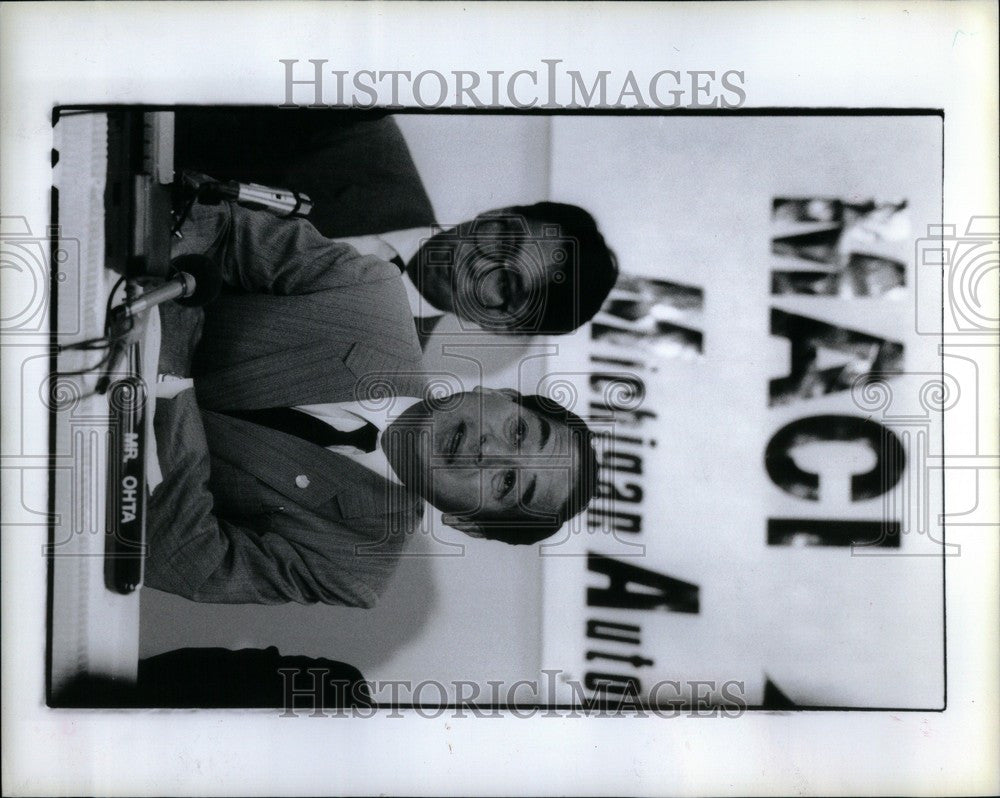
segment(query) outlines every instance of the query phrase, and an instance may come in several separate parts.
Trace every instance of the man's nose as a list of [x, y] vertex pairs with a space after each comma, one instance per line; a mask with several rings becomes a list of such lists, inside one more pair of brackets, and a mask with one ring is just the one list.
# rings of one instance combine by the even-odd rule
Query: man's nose
[[507, 448], [502, 441], [495, 436], [487, 433], [480, 436], [479, 443], [479, 451], [478, 464], [482, 465], [487, 462], [499, 460], [509, 455]]

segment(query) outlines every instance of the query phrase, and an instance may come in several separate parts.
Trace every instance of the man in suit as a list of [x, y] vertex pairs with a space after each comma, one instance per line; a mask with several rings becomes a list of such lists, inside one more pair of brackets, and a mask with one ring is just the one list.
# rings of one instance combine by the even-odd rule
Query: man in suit
[[389, 580], [407, 537], [419, 526], [425, 499], [443, 511], [445, 522], [473, 536], [528, 544], [550, 536], [588, 504], [596, 486], [596, 458], [585, 423], [554, 403], [508, 391], [477, 390], [442, 398], [429, 398], [416, 336], [399, 273], [389, 264], [321, 236], [307, 221], [282, 219], [225, 202], [217, 206], [195, 205], [174, 254], [206, 253], [221, 269], [225, 291], [204, 313], [172, 304], [161, 306], [163, 341], [154, 426], [163, 479], [150, 498], [145, 584], [200, 601], [244, 603], [320, 602], [371, 607]]
[[315, 203], [309, 219], [324, 236], [350, 242], [357, 250], [396, 264], [403, 274], [403, 281], [422, 344], [446, 314], [455, 314], [466, 328], [525, 335], [570, 333], [595, 315], [617, 279], [617, 264], [590, 214], [578, 206], [548, 202], [490, 210], [452, 228], [440, 227], [401, 132], [392, 117], [370, 112], [293, 109], [203, 109], [177, 112], [177, 166], [228, 178], [286, 187], [307, 193]]

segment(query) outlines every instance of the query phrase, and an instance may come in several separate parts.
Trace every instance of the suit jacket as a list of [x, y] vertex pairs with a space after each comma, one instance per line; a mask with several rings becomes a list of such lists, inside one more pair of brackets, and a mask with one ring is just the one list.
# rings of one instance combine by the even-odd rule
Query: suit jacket
[[380, 112], [264, 108], [242, 109], [215, 109], [179, 110], [175, 116], [175, 161], [178, 168], [193, 169], [220, 178], [262, 183], [307, 192], [315, 204], [308, 220], [324, 235], [333, 238], [373, 234], [434, 224], [434, 212], [403, 136], [394, 120]]
[[[306, 192], [315, 203], [308, 219], [323, 235], [334, 239], [435, 225], [433, 209], [402, 133], [394, 119], [378, 112], [264, 108], [244, 109], [187, 109], [175, 113], [176, 167], [196, 170], [219, 178], [255, 182]], [[429, 317], [418, 323], [418, 338], [423, 349], [442, 317]]]
[[383, 392], [422, 397], [425, 386], [419, 348], [398, 271], [393, 266], [320, 236], [308, 222], [285, 220], [225, 203], [215, 207], [196, 205], [175, 253], [208, 252], [222, 269], [226, 291], [206, 309], [204, 330], [193, 368], [197, 396], [190, 390], [157, 404], [154, 426], [164, 480], [150, 496], [145, 584], [198, 601], [272, 603], [293, 601], [372, 606], [393, 572], [399, 553], [421, 516], [423, 500], [352, 460], [296, 437], [225, 414], [230, 410], [357, 400]]

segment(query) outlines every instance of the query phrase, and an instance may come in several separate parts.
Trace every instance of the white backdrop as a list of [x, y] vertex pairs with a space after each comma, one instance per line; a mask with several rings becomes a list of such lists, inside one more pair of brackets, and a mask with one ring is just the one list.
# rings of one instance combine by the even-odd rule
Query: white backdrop
[[[643, 531], [614, 538], [599, 529], [572, 534], [545, 559], [544, 665], [581, 681], [588, 670], [638, 676], [646, 687], [660, 679], [744, 680], [747, 701], [760, 703], [766, 674], [796, 703], [827, 706], [940, 707], [943, 702], [942, 565], [939, 548], [924, 534], [927, 517], [938, 535], [940, 471], [926, 472], [921, 444], [909, 442], [907, 468], [884, 510], [882, 498], [851, 504], [843, 476], [872, 468], [874, 456], [840, 445], [822, 447], [799, 466], [822, 474], [822, 503], [799, 500], [773, 486], [764, 468], [764, 452], [771, 435], [794, 418], [827, 413], [873, 417], [914, 415], [916, 424], [891, 427], [921, 431], [933, 452], [941, 452], [939, 417], [919, 404], [919, 387], [941, 373], [936, 338], [914, 330], [913, 301], [932, 311], [941, 307], [937, 278], [915, 282], [912, 239], [940, 217], [942, 122], [939, 118], [557, 118], [553, 121], [553, 197], [590, 207], [619, 253], [622, 270], [700, 286], [704, 291], [704, 356], [700, 361], [653, 361], [658, 373], [642, 372], [648, 394], [642, 406], [659, 417], [626, 434], [657, 438], [657, 448], [643, 447], [644, 475], [633, 480], [645, 488]], [[775, 197], [841, 197], [849, 201], [906, 198], [915, 233], [901, 247], [907, 267], [906, 290], [896, 298], [770, 297], [770, 202]], [[848, 390], [768, 409], [768, 380], [789, 372], [788, 340], [768, 335], [771, 306], [905, 344], [903, 370], [915, 376], [891, 380], [892, 403], [883, 409], [857, 407]], [[608, 578], [587, 572], [587, 549], [700, 585], [700, 614], [586, 608], [586, 586], [603, 587]], [[903, 520], [902, 547], [876, 556], [851, 556], [851, 548], [767, 546], [767, 517]], [[642, 626], [640, 646], [586, 639], [586, 621], [592, 618]], [[591, 345], [585, 332], [560, 349], [559, 369], [586, 373]], [[586, 661], [586, 650], [641, 656], [656, 663], [639, 669], [600, 659]], [[595, 396], [582, 378], [572, 377], [584, 402]], [[594, 351], [628, 358], [636, 351], [594, 347]]]

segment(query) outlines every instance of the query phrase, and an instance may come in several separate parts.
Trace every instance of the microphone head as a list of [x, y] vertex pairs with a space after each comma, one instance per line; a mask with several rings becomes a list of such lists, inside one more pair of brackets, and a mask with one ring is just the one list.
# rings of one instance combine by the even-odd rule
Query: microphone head
[[171, 264], [176, 271], [184, 272], [192, 276], [195, 282], [195, 288], [190, 295], [178, 298], [174, 300], [185, 307], [197, 307], [207, 304], [216, 298], [220, 292], [222, 284], [222, 278], [221, 271], [211, 259], [204, 255], [198, 254], [180, 255], [172, 259]]

